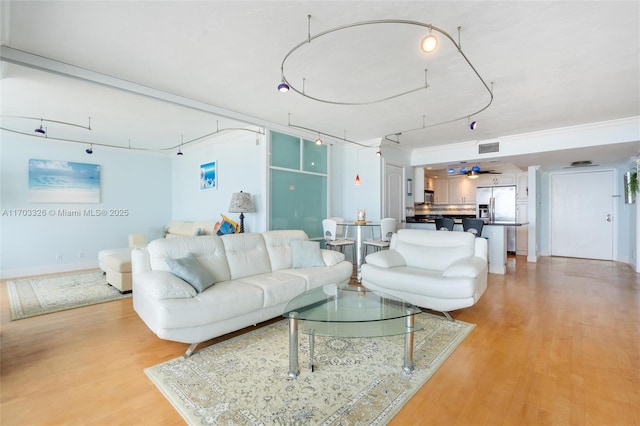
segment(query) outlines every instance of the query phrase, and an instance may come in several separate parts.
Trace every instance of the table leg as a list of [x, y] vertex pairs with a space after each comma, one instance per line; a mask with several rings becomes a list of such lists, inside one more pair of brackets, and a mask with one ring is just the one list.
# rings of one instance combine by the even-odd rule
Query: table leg
[[297, 312], [291, 312], [289, 315], [289, 367], [288, 377], [295, 378], [299, 375], [298, 362], [298, 325]]
[[404, 361], [403, 370], [408, 373], [411, 373], [414, 369], [413, 361], [414, 339], [414, 330], [415, 314], [412, 313], [406, 317], [406, 322], [407, 332], [405, 335], [405, 344]]
[[312, 373], [315, 369], [314, 362], [314, 356], [315, 336], [315, 330], [310, 330], [309, 337], [309, 348], [310, 354], [309, 367]]
[[362, 255], [362, 226], [356, 226], [356, 242], [355, 246], [356, 254], [356, 266], [357, 272], [356, 276], [358, 282], [361, 282], [361, 266], [363, 262]]

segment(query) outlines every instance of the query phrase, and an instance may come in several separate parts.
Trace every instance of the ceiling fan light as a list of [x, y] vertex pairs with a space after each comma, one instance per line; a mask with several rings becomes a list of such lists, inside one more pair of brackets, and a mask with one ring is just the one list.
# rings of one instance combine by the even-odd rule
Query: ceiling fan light
[[284, 79], [277, 87], [279, 92], [285, 93], [289, 91], [290, 89], [289, 85], [284, 82]]
[[420, 46], [421, 50], [425, 53], [431, 53], [436, 49], [438, 44], [438, 40], [435, 36], [430, 33], [421, 40]]

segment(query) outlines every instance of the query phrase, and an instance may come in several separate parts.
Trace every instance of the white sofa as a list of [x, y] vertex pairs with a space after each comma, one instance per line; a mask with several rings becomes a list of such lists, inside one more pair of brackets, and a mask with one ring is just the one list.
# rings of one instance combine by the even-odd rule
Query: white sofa
[[[146, 248], [136, 248], [132, 252], [133, 290], [133, 306], [138, 315], [157, 336], [163, 339], [192, 344], [185, 354], [189, 356], [200, 342], [282, 315], [287, 303], [297, 295], [309, 289], [328, 284], [348, 283], [353, 271], [353, 265], [347, 261], [342, 253], [321, 249], [318, 243], [310, 241], [304, 231], [292, 230], [280, 230], [261, 233], [247, 233], [218, 236], [204, 236], [162, 239], [150, 242]], [[177, 259], [185, 259], [191, 253], [200, 267], [210, 274], [215, 283], [201, 292], [171, 271], [171, 265]]]
[[451, 232], [413, 229], [402, 229], [392, 236], [389, 249], [371, 254], [366, 257], [366, 263], [362, 265], [362, 283], [365, 287], [398, 297], [420, 307], [442, 312], [450, 319], [449, 311], [464, 308], [474, 305], [486, 290], [488, 271], [486, 239], [474, 237], [471, 233], [455, 231]]

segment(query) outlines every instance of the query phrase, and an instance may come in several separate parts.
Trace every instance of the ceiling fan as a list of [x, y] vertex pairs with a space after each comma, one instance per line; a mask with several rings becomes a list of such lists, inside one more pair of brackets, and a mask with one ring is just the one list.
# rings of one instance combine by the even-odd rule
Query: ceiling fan
[[449, 175], [466, 175], [471, 178], [475, 178], [482, 174], [502, 174], [494, 170], [483, 170], [478, 166], [476, 165], [468, 169], [464, 166], [460, 168], [457, 172], [456, 169], [452, 167], [448, 168], [447, 173]]

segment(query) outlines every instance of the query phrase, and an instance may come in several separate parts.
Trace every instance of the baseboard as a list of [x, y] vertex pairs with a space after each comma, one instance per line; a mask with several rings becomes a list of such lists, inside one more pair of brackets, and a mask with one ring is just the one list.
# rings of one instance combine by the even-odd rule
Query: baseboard
[[85, 262], [82, 262], [70, 264], [58, 265], [50, 265], [38, 267], [20, 269], [4, 270], [0, 271], [0, 279], [7, 279], [30, 276], [49, 274], [69, 272], [88, 269], [98, 268], [98, 264], [97, 261], [89, 261]]

